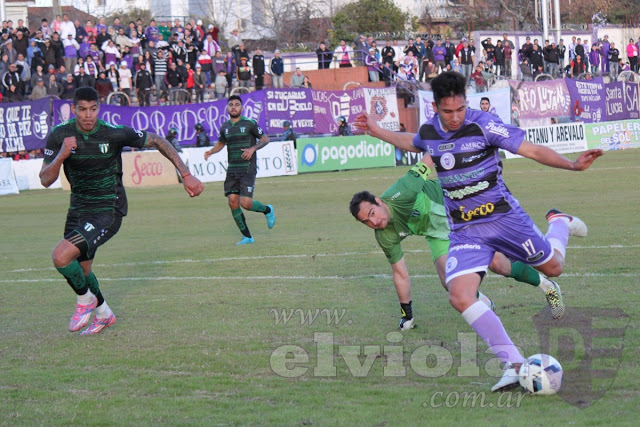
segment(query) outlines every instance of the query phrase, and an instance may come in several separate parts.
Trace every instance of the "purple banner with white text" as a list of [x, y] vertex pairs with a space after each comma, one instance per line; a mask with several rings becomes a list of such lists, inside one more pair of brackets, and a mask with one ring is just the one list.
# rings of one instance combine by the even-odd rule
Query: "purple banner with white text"
[[297, 134], [311, 133], [315, 132], [313, 101], [312, 95], [310, 89], [264, 89], [267, 134], [278, 134], [283, 132], [282, 123], [286, 120], [291, 122], [291, 125]]
[[580, 80], [566, 79], [566, 84], [571, 97], [571, 115], [572, 121], [580, 121], [586, 123], [590, 123], [606, 121], [605, 93], [603, 79], [600, 77], [589, 80]]
[[39, 100], [30, 102], [10, 103], [0, 105], [0, 151], [7, 152], [15, 152], [23, 150], [33, 150], [45, 147], [47, 135], [51, 127], [51, 118], [49, 114], [51, 100], [47, 97]]
[[[229, 117], [226, 110], [227, 100], [221, 100], [213, 102], [193, 104], [145, 107], [128, 107], [102, 104], [100, 108], [99, 118], [115, 125], [126, 125], [138, 130], [145, 130], [165, 137], [168, 133], [169, 128], [174, 127], [178, 130], [178, 141], [187, 145], [195, 145], [196, 137], [194, 126], [198, 123], [202, 123], [210, 137], [212, 145], [217, 141], [220, 127]], [[241, 95], [243, 102], [243, 116], [256, 120], [264, 130], [266, 122], [264, 107], [264, 90], [252, 93]], [[72, 117], [71, 108], [71, 103], [67, 101], [54, 101], [53, 107], [54, 123], [58, 124]]]
[[552, 123], [552, 119], [556, 122], [568, 121], [570, 117], [571, 98], [564, 80], [562, 79], [542, 81], [535, 82], [509, 81], [512, 89], [511, 110], [512, 108], [512, 124], [517, 126], [524, 127], [542, 126]]
[[316, 128], [316, 133], [337, 135], [338, 127], [336, 120], [339, 116], [344, 116], [353, 130], [352, 123], [358, 115], [366, 111], [365, 97], [363, 89], [354, 89], [356, 90], [338, 91], [324, 91], [312, 90], [314, 112], [314, 116]]
[[638, 119], [640, 116], [638, 109], [638, 83], [632, 82], [612, 82], [605, 85], [606, 121], [614, 121], [630, 119]]

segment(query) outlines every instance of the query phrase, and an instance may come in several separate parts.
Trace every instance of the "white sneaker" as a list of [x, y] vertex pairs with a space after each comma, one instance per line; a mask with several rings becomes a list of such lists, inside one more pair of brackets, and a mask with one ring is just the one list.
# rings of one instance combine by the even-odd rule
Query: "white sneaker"
[[415, 328], [417, 325], [413, 322], [415, 322], [415, 318], [409, 319], [405, 318], [407, 317], [402, 317], [400, 322], [400, 326], [399, 326], [401, 330], [409, 330]]
[[587, 237], [588, 231], [586, 224], [582, 220], [577, 217], [566, 214], [556, 209], [552, 209], [547, 212], [546, 217], [547, 221], [550, 222], [554, 220], [562, 218], [566, 219], [569, 227], [569, 235], [579, 237]]
[[495, 313], [496, 311], [496, 307], [492, 300], [486, 296], [480, 293], [479, 300], [489, 307], [491, 311]]
[[492, 392], [500, 391], [504, 391], [512, 388], [516, 385], [519, 385], [520, 376], [518, 372], [521, 364], [512, 364], [508, 363], [505, 369], [502, 377], [491, 389]]

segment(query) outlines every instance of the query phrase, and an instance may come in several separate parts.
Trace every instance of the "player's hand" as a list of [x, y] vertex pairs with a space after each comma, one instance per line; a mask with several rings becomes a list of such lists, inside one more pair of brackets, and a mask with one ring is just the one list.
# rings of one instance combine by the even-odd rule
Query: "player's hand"
[[77, 141], [75, 136], [69, 136], [64, 139], [62, 145], [61, 150], [59, 153], [59, 155], [63, 160], [68, 158], [70, 156], [71, 152], [77, 148]]
[[244, 160], [248, 160], [252, 157], [256, 150], [255, 147], [251, 147], [247, 149], [242, 149], [243, 154], [242, 152], [241, 158]]
[[183, 185], [185, 189], [190, 196], [191, 197], [195, 197], [201, 194], [204, 189], [203, 183], [198, 179], [192, 175], [189, 175], [183, 178]]
[[583, 152], [574, 162], [574, 171], [581, 171], [585, 170], [590, 167], [590, 166], [596, 159], [604, 154], [603, 150], [599, 149], [593, 149]]
[[353, 122], [353, 126], [359, 131], [373, 133], [378, 129], [378, 125], [376, 120], [371, 116], [365, 112], [356, 117], [355, 121]]
[[204, 157], [205, 161], [209, 159], [208, 158], [213, 154], [209, 151], [211, 150], [207, 150], [206, 152], [205, 150]]

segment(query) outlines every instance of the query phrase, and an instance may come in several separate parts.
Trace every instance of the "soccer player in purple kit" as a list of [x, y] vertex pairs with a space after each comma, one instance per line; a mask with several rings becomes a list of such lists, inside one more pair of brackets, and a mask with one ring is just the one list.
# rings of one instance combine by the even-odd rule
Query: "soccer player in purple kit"
[[503, 377], [490, 389], [497, 392], [519, 383], [519, 369], [525, 359], [512, 342], [497, 315], [475, 297], [478, 289], [496, 250], [503, 253], [510, 259], [523, 261], [550, 277], [561, 275], [569, 235], [586, 237], [587, 227], [580, 219], [553, 209], [547, 213], [548, 231], [544, 236], [506, 187], [502, 177], [502, 166], [498, 149], [501, 148], [551, 167], [576, 171], [586, 170], [603, 153], [600, 149], [587, 150], [572, 161], [550, 149], [524, 140], [525, 133], [522, 129], [502, 123], [490, 114], [467, 108], [465, 77], [458, 72], [444, 72], [432, 81], [434, 117], [420, 127], [418, 134], [397, 133], [380, 128], [374, 119], [366, 114], [359, 115], [354, 124], [356, 128], [388, 142], [401, 149], [414, 152], [427, 151], [433, 159], [428, 166], [436, 168], [444, 195], [444, 200], [451, 232], [449, 253], [446, 266], [446, 280], [451, 304], [504, 364]]

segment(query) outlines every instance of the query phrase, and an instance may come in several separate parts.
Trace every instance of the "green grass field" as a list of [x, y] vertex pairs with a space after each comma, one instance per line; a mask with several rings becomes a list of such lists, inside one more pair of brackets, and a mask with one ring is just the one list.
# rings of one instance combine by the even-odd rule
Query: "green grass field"
[[[277, 226], [269, 231], [261, 214], [246, 213], [256, 244], [237, 248], [235, 244], [240, 238], [223, 196], [222, 183], [209, 183], [201, 197], [191, 200], [180, 186], [128, 191], [130, 211], [118, 235], [99, 250], [93, 267], [106, 298], [117, 317], [116, 325], [91, 338], [66, 331], [76, 301], [73, 292], [52, 265], [49, 253], [61, 236], [70, 194], [60, 190], [28, 192], [0, 198], [0, 215], [2, 226], [0, 280], [0, 425], [462, 425], [637, 425], [639, 396], [640, 230], [640, 149], [606, 154], [584, 173], [553, 170], [523, 159], [504, 162], [507, 185], [544, 232], [544, 213], [553, 206], [582, 217], [589, 226], [589, 237], [570, 240], [564, 275], [560, 280], [568, 310], [563, 320], [551, 322], [541, 290], [491, 275], [480, 288], [494, 300], [507, 331], [527, 356], [542, 351], [536, 323], [550, 329], [550, 351], [565, 366], [564, 396], [540, 397], [489, 393], [499, 371], [485, 345], [450, 305], [432, 266], [426, 243], [420, 237], [407, 238], [403, 246], [413, 281], [414, 314], [420, 327], [401, 335], [396, 329], [400, 315], [389, 266], [375, 243], [372, 231], [356, 222], [348, 212], [348, 203], [354, 192], [366, 189], [379, 194], [406, 171], [405, 167], [315, 174], [257, 180], [256, 199], [276, 206]], [[283, 310], [291, 318], [275, 320]]]

